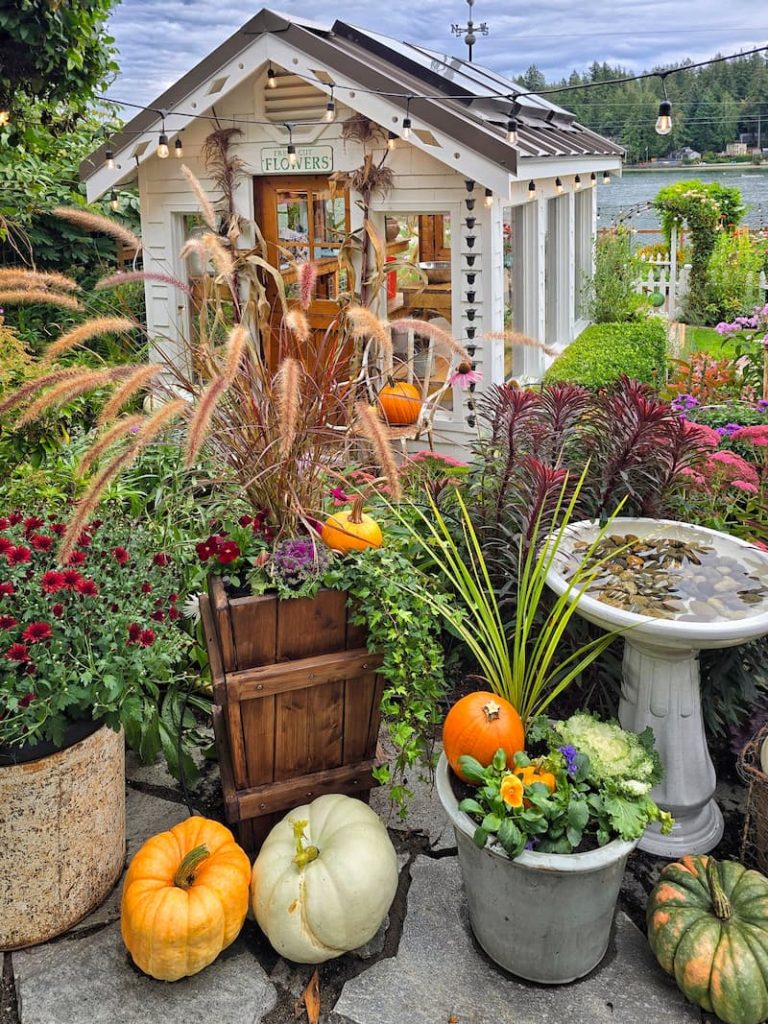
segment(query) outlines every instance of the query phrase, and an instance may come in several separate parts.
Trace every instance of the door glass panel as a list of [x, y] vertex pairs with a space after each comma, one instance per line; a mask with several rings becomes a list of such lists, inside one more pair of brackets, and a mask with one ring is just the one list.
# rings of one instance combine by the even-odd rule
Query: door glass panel
[[[307, 245], [309, 238], [309, 211], [308, 196], [306, 192], [280, 192], [277, 196], [277, 214], [278, 240], [280, 245], [291, 252], [297, 260], [307, 259]], [[285, 267], [289, 262], [285, 259], [281, 259], [281, 268]]]
[[[336, 246], [339, 245], [344, 235], [346, 223], [346, 205], [344, 197], [340, 196], [332, 199], [329, 192], [321, 192], [313, 194], [314, 218], [314, 236], [317, 241], [331, 242]], [[335, 255], [335, 251], [326, 253], [326, 255]]]

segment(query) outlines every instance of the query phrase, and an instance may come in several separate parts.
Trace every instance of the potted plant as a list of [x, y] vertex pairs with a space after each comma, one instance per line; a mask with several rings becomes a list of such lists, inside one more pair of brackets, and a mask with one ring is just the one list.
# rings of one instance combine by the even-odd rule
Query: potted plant
[[171, 681], [189, 639], [175, 624], [179, 615], [170, 555], [154, 549], [143, 532], [94, 520], [84, 526], [64, 567], [56, 563], [55, 545], [66, 528], [56, 515], [36, 515], [15, 510], [0, 517], [0, 808], [0, 889], [4, 894], [4, 912], [0, 921], [0, 948], [13, 948], [43, 941], [64, 931], [104, 900], [122, 871], [125, 851], [124, 790], [124, 730], [132, 744], [147, 757], [155, 757], [163, 740], [159, 709], [161, 684]]
[[551, 724], [540, 718], [527, 730], [528, 753], [520, 751], [509, 765], [504, 750], [499, 750], [488, 767], [465, 755], [458, 760], [463, 774], [477, 789], [461, 798], [444, 753], [437, 769], [437, 787], [440, 800], [454, 827], [472, 929], [484, 950], [505, 969], [530, 981], [560, 985], [584, 976], [600, 962], [607, 949], [616, 904], [626, 862], [650, 821], [661, 820], [664, 831], [671, 828], [671, 819], [647, 795], [662, 775], [650, 728], [640, 736], [623, 731], [618, 724], [601, 722], [582, 712], [564, 721]]

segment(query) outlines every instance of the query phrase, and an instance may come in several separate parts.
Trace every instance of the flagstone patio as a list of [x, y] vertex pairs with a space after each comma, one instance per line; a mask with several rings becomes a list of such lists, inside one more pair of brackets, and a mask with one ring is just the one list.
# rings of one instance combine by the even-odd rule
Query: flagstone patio
[[[570, 1024], [682, 1024], [710, 1019], [685, 1001], [672, 980], [657, 967], [641, 931], [622, 907], [618, 911], [610, 948], [602, 964], [583, 981], [560, 988], [522, 983], [494, 965], [477, 946], [469, 927], [455, 847], [437, 798], [425, 781], [411, 780], [415, 793], [406, 822], [388, 817], [389, 830], [400, 855], [400, 886], [387, 923], [367, 947], [321, 967], [322, 1024], [507, 1024], [566, 1022]], [[313, 968], [288, 963], [276, 955], [253, 922], [248, 921], [239, 939], [212, 965], [197, 976], [167, 985], [143, 976], [130, 962], [119, 936], [119, 885], [104, 905], [61, 938], [36, 948], [4, 955], [5, 992], [0, 1004], [0, 1024], [190, 1024], [216, 1020], [226, 1024], [286, 1024], [306, 1017], [293, 1011]], [[188, 816], [179, 788], [161, 765], [146, 768], [129, 759], [127, 796], [129, 858], [147, 837]], [[643, 891], [659, 868], [646, 858], [629, 867], [622, 903], [636, 915]], [[195, 804], [204, 814], [219, 814], [216, 769], [210, 768]], [[389, 813], [385, 792], [378, 791], [372, 802], [385, 819]]]

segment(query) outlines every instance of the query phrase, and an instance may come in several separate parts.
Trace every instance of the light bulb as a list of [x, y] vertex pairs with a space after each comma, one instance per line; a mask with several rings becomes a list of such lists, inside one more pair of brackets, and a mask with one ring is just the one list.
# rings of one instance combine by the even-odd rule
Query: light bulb
[[557, 176], [555, 183], [555, 189], [558, 194], [562, 194], [564, 190], [562, 180]]
[[326, 105], [326, 110], [324, 116], [325, 121], [330, 123], [334, 121], [336, 114], [335, 107], [335, 103], [333, 99], [329, 99]]
[[611, 182], [610, 173], [606, 170], [603, 174], [602, 181], [603, 185], [609, 185]]
[[388, 134], [387, 145], [389, 150], [395, 150], [395, 145], [398, 137], [395, 132], [389, 131]]
[[10, 111], [5, 109], [0, 109], [0, 127], [5, 126], [10, 122]]
[[105, 164], [108, 169], [113, 169], [115, 165], [114, 160], [114, 155], [112, 149], [107, 149], [105, 153]]
[[577, 192], [580, 189], [581, 185], [581, 179], [579, 175], [577, 174], [574, 179], [574, 188]]
[[183, 145], [181, 139], [176, 139], [174, 146], [174, 156], [178, 159], [183, 158]]
[[168, 139], [167, 135], [164, 132], [159, 135], [159, 142], [157, 150], [157, 154], [158, 158], [163, 159], [167, 158], [169, 154]]
[[412, 122], [410, 117], [404, 117], [402, 124], [402, 138], [406, 140], [410, 138], [412, 129]]
[[484, 202], [485, 206], [489, 208], [493, 206], [493, 192], [490, 188], [486, 188]]
[[277, 86], [276, 73], [270, 65], [267, 72], [267, 87], [274, 90]]
[[511, 117], [507, 123], [507, 129], [506, 140], [508, 144], [515, 146], [517, 145], [519, 140], [518, 131], [518, 123], [516, 119]]
[[296, 146], [292, 142], [287, 145], [287, 154], [288, 162], [291, 167], [295, 166], [297, 162]]
[[667, 100], [660, 102], [658, 116], [655, 126], [656, 133], [663, 136], [669, 134], [672, 130], [673, 125], [671, 113], [671, 103]]
[[534, 180], [530, 180], [528, 187], [528, 192], [527, 196], [529, 200], [535, 199], [536, 195], [536, 184]]
[[113, 189], [110, 194], [110, 207], [114, 212], [118, 211], [119, 207], [119, 203], [117, 194]]
[[590, 183], [593, 188], [596, 184], [596, 173], [592, 172], [590, 176]]

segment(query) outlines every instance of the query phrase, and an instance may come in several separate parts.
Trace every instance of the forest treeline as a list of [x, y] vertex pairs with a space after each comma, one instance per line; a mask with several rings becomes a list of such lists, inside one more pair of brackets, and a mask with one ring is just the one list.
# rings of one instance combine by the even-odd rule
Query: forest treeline
[[[705, 155], [723, 152], [728, 143], [738, 141], [741, 133], [750, 133], [756, 144], [759, 136], [762, 147], [768, 147], [768, 61], [763, 53], [699, 68], [686, 68], [690, 61], [675, 66], [683, 69], [667, 77], [666, 88], [672, 106], [673, 130], [667, 137], [654, 132], [659, 104], [664, 95], [660, 78], [621, 82], [617, 85], [570, 91], [548, 98], [575, 113], [580, 122], [619, 142], [626, 149], [628, 162], [638, 162], [651, 157], [662, 157], [687, 145]], [[532, 90], [584, 84], [632, 77], [625, 68], [594, 61], [585, 73], [575, 72], [559, 81], [547, 82], [540, 69], [533, 65], [515, 79]], [[670, 70], [655, 66], [651, 71]]]

